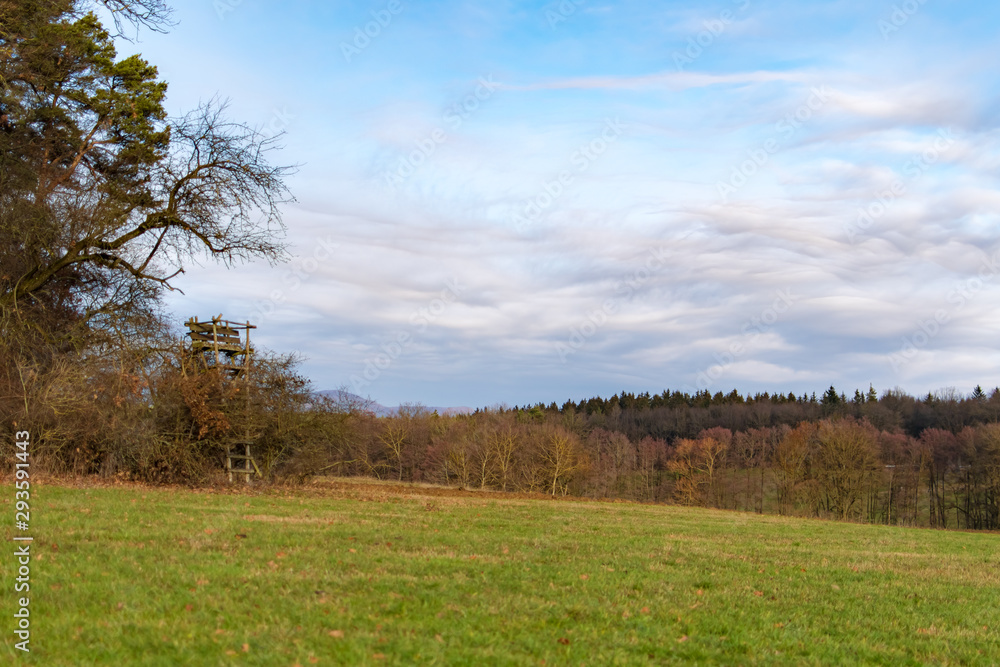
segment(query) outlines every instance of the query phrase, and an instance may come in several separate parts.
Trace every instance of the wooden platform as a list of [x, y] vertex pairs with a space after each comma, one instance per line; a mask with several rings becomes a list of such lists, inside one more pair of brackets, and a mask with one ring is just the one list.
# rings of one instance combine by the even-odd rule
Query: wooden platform
[[196, 356], [200, 357], [206, 368], [218, 368], [233, 378], [241, 376], [249, 370], [251, 364], [252, 350], [250, 343], [250, 330], [256, 328], [248, 322], [243, 323], [226, 320], [220, 315], [209, 320], [201, 321], [192, 316], [185, 324], [188, 329], [187, 336], [190, 340], [190, 349]]

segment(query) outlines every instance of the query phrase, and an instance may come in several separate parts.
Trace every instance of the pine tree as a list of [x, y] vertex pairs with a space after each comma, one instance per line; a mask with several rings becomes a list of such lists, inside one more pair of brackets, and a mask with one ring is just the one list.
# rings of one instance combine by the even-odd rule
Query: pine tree
[[837, 392], [835, 388], [831, 385], [829, 389], [825, 392], [821, 401], [821, 404], [825, 406], [831, 406], [841, 404], [841, 396]]

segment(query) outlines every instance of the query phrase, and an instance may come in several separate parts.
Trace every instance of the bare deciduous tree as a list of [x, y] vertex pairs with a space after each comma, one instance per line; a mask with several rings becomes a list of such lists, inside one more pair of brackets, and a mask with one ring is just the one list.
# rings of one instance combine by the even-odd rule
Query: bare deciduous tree
[[836, 420], [825, 420], [820, 422], [816, 435], [815, 473], [823, 488], [832, 511], [843, 520], [852, 516], [870, 478], [874, 473], [878, 464], [877, 451], [877, 431], [865, 421], [844, 418]]

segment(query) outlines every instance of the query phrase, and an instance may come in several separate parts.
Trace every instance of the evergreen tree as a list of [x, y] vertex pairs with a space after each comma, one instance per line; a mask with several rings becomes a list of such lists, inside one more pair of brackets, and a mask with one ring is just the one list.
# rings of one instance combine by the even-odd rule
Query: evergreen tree
[[821, 402], [822, 405], [827, 406], [834, 406], [841, 403], [841, 396], [837, 392], [835, 388], [831, 385], [829, 389], [824, 393]]

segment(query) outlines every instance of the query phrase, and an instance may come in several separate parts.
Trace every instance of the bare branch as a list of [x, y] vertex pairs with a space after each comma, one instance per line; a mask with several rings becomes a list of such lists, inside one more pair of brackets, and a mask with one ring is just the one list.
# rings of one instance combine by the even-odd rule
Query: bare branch
[[176, 24], [172, 17], [173, 11], [163, 0], [96, 0], [99, 4], [104, 6], [112, 15], [118, 33], [117, 36], [128, 39], [123, 30], [126, 23], [131, 24], [135, 29], [137, 34], [140, 26], [161, 33], [165, 33]]

